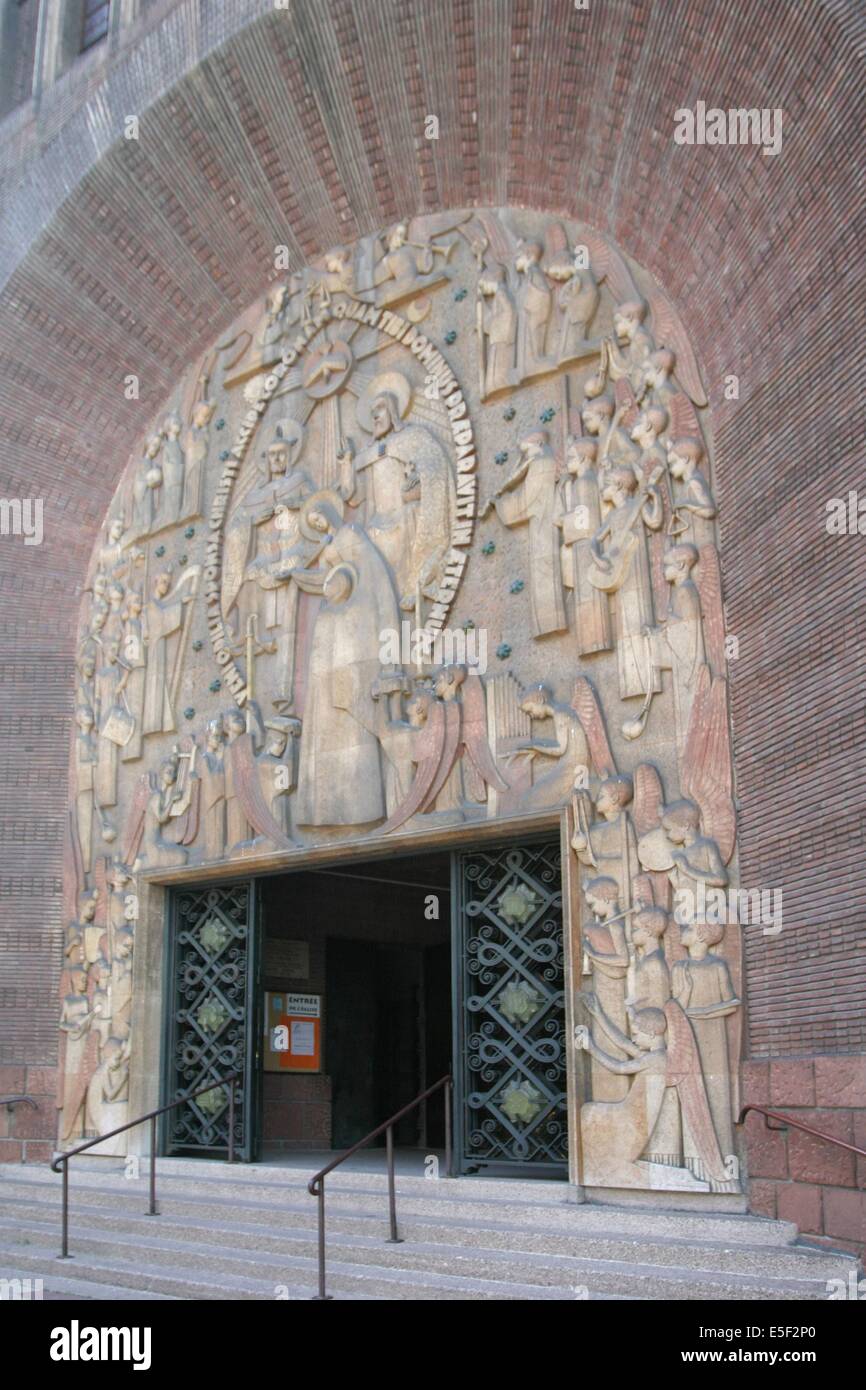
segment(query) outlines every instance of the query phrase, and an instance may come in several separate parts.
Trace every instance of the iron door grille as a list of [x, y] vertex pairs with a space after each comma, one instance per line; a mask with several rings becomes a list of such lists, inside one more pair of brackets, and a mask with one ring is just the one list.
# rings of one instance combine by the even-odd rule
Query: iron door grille
[[260, 970], [254, 882], [173, 891], [169, 919], [170, 944], [165, 1094], [166, 1102], [196, 1090], [213, 1077], [215, 1088], [164, 1116], [163, 1149], [167, 1154], [225, 1152], [228, 1144], [229, 1089], [219, 1081], [234, 1071], [241, 1077], [235, 1084], [234, 1141], [237, 1156], [249, 1162], [257, 1156], [258, 1058], [260, 1047]]
[[454, 977], [457, 995], [455, 1002], [456, 1147], [462, 1172], [531, 1170], [533, 1175], [566, 1176], [568, 1141], [564, 1004], [564, 956], [560, 845], [558, 841], [455, 853], [453, 898], [456, 915]]

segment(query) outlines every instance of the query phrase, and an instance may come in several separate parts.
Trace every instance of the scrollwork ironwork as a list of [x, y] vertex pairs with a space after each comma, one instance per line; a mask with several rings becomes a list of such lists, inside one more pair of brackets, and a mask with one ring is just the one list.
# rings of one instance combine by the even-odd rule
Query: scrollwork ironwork
[[560, 853], [558, 844], [541, 844], [495, 851], [478, 851], [459, 855], [463, 1031], [462, 1089], [463, 1107], [463, 1162], [469, 1168], [522, 1164], [563, 1168], [567, 1157], [566, 1062], [564, 1039], [564, 966]]
[[[243, 1075], [246, 1056], [250, 913], [250, 887], [247, 883], [179, 892], [176, 899], [172, 965], [174, 996], [170, 1052], [169, 1099], [200, 1088], [212, 1077], [216, 1083], [233, 1071]], [[168, 1151], [225, 1148], [228, 1142], [229, 1098], [227, 1086], [219, 1085], [172, 1111], [168, 1136]], [[244, 1142], [245, 1106], [241, 1102], [235, 1106], [234, 1139], [240, 1149]]]

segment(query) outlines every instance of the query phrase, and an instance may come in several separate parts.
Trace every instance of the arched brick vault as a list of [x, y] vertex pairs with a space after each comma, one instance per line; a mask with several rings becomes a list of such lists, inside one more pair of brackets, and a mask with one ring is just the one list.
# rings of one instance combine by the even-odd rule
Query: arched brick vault
[[[783, 888], [786, 928], [774, 939], [747, 934], [751, 1056], [866, 1052], [861, 914], [864, 893], [863, 700], [866, 540], [824, 534], [824, 501], [864, 482], [854, 434], [863, 369], [862, 222], [855, 170], [863, 165], [863, 13], [855, 0], [797, 3], [761, 0], [592, 0], [587, 14], [560, 0], [301, 0], [280, 12], [271, 3], [163, 4], [156, 0], [122, 51], [83, 59], [40, 103], [14, 113], [1, 129], [0, 395], [2, 495], [45, 498], [45, 541], [38, 549], [7, 537], [0, 546], [4, 634], [2, 918], [6, 1002], [1, 1061], [51, 1067], [55, 1058], [63, 816], [77, 603], [88, 557], [122, 467], [182, 371], [269, 282], [274, 244], [288, 243], [295, 262], [408, 213], [473, 203], [525, 205], [586, 220], [607, 232], [669, 291], [691, 333], [710, 389], [721, 505], [728, 625], [741, 644], [732, 672], [744, 884]], [[783, 108], [784, 150], [774, 159], [753, 148], [677, 147], [672, 139], [674, 109], [704, 99], [709, 105]], [[128, 113], [141, 116], [139, 141], [118, 139]], [[123, 398], [124, 373], [140, 375], [141, 400]], [[440, 140], [423, 139], [425, 115], [439, 115]], [[740, 376], [740, 400], [723, 399], [727, 373]]]

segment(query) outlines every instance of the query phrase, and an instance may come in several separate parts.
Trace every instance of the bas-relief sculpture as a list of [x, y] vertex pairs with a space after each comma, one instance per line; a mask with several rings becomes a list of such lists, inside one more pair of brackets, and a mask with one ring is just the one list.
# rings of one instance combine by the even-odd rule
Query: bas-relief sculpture
[[[724, 634], [706, 393], [684, 327], [663, 292], [598, 232], [522, 211], [477, 210], [419, 217], [327, 253], [272, 287], [186, 377], [129, 463], [95, 551], [81, 609], [70, 794], [68, 922], [61, 1025], [65, 1054], [59, 1103], [61, 1141], [67, 1145], [123, 1121], [127, 1094], [137, 874], [303, 854], [307, 848], [499, 819], [515, 828], [524, 817], [567, 806], [582, 899], [581, 957], [574, 962], [576, 1050], [588, 1054], [580, 1116], [580, 1181], [589, 1186], [736, 1191], [733, 1131], [741, 1007], [738, 927], [708, 922], [699, 887], [724, 886], [737, 874]], [[489, 667], [481, 673], [435, 638], [486, 629]], [[410, 652], [388, 640], [406, 627], [414, 634]]]

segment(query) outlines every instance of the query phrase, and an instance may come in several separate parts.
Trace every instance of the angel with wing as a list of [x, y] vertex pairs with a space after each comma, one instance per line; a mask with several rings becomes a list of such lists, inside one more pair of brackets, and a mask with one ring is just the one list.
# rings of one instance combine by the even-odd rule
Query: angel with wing
[[[586, 1026], [577, 1027], [574, 1042], [612, 1075], [633, 1078], [625, 1097], [618, 1101], [592, 1101], [582, 1106], [580, 1117], [582, 1158], [581, 1179], [587, 1186], [643, 1187], [657, 1185], [723, 1188], [727, 1182], [727, 1172], [714, 1127], [695, 1037], [688, 1019], [676, 1000], [670, 1000], [663, 1008], [647, 1007], [631, 1010], [631, 1037], [621, 1030], [616, 1040], [627, 1055], [624, 1061], [601, 1049]], [[661, 1114], [667, 1088], [676, 1088], [685, 1125], [699, 1154], [701, 1178], [682, 1171], [680, 1184], [674, 1177], [678, 1169], [667, 1168], [668, 1178], [661, 1177], [667, 1166], [642, 1160]], [[654, 1184], [651, 1175], [655, 1168], [660, 1179]]]
[[701, 832], [701, 808], [689, 798], [683, 797], [663, 808], [661, 818], [661, 836], [654, 830], [640, 837], [638, 841], [638, 857], [643, 869], [667, 872], [673, 889], [675, 906], [678, 920], [696, 921], [707, 889], [727, 887], [728, 875], [718, 844]]
[[662, 398], [671, 389], [671, 378], [674, 374], [680, 391], [694, 407], [701, 408], [707, 405], [707, 397], [691, 342], [678, 313], [666, 295], [656, 285], [650, 285], [645, 292], [645, 301], [650, 310], [653, 347], [645, 343], [643, 377], [659, 395], [659, 403], [669, 406], [671, 402]]
[[567, 256], [568, 242], [561, 224], [552, 223], [546, 233], [548, 275], [561, 285], [555, 297], [560, 318], [557, 360], [561, 363], [573, 363], [591, 353], [599, 352], [599, 361], [592, 390], [587, 383], [587, 394], [601, 394], [608, 378], [615, 379], [616, 373], [610, 372], [609, 340], [592, 339], [588, 337], [600, 300], [600, 288], [604, 283], [617, 305], [631, 305], [640, 299], [631, 273], [622, 257], [605, 237], [589, 228], [581, 228], [579, 241]]
[[[735, 991], [727, 962], [711, 949], [722, 941], [725, 928], [723, 923], [689, 922], [680, 926], [681, 941], [688, 953], [687, 959], [674, 962], [672, 977], [673, 995], [689, 1019], [695, 1036], [715, 1132], [723, 1155], [734, 1153], [734, 1142], [727, 1019], [739, 1009], [741, 1002]], [[686, 1165], [700, 1177], [704, 1176], [702, 1155], [687, 1123], [683, 1135]]]
[[[459, 811], [464, 818], [473, 807], [481, 807], [486, 800], [488, 785], [504, 792], [508, 790], [508, 783], [497, 767], [488, 745], [485, 692], [479, 676], [462, 665], [452, 664], [441, 667], [434, 677], [434, 692], [438, 699], [459, 711], [459, 737], [453, 762], [435, 798], [435, 808], [440, 811]], [[444, 767], [444, 762], [440, 766], [440, 777]]]
[[616, 305], [613, 315], [613, 335], [605, 342], [602, 353], [602, 372], [611, 380], [627, 379], [635, 393], [642, 389], [647, 365], [656, 345], [652, 334], [645, 323], [649, 306], [644, 298], [637, 297]]
[[532, 760], [533, 768], [540, 765], [543, 770], [537, 775], [533, 772], [533, 784], [521, 799], [521, 807], [526, 810], [566, 803], [572, 794], [576, 780], [588, 776], [589, 764], [589, 745], [579, 717], [572, 706], [555, 700], [551, 688], [542, 682], [525, 690], [519, 708], [535, 722], [552, 722], [552, 737], [547, 738], [534, 734], [531, 738], [517, 742], [509, 757], [514, 758], [526, 757]]
[[630, 813], [633, 796], [633, 784], [630, 776], [615, 774], [602, 779], [593, 801], [586, 791], [577, 791], [574, 796], [575, 828], [570, 842], [580, 863], [592, 869], [595, 874], [613, 878], [618, 886], [619, 898], [624, 907], [630, 907], [632, 902], [632, 882], [639, 870], [636, 836]]
[[416, 795], [412, 806], [409, 801], [414, 787], [420, 792], [428, 789], [441, 758], [440, 731], [430, 719], [431, 710], [435, 709], [433, 691], [428, 683], [420, 683], [406, 703], [405, 718], [399, 708], [392, 709], [392, 701], [402, 702], [402, 688], [390, 689], [405, 683], [405, 678], [396, 673], [381, 680], [373, 695], [380, 702], [385, 716], [380, 741], [385, 760], [385, 794], [390, 826], [392, 817], [405, 817], [399, 822], [403, 824], [420, 808], [421, 799]]
[[411, 786], [381, 829], [381, 834], [399, 828], [417, 813], [440, 812], [463, 818], [482, 809], [490, 789], [507, 793], [510, 785], [497, 766], [488, 742], [486, 694], [479, 674], [461, 665], [453, 664], [442, 667], [435, 675], [432, 691], [427, 684], [421, 684], [407, 705], [408, 722], [389, 720], [381, 736], [383, 749], [398, 778], [408, 759], [416, 767]]
[[277, 849], [293, 849], [295, 844], [289, 832], [289, 793], [295, 786], [293, 751], [290, 755], [292, 765], [283, 762], [289, 738], [300, 736], [300, 720], [281, 716], [265, 721], [256, 701], [248, 699], [245, 712], [234, 706], [221, 717], [226, 740], [222, 752], [223, 785], [225, 800], [226, 845], [231, 855], [245, 855]]
[[144, 814], [142, 859], [148, 868], [186, 865], [189, 855], [189, 846], [195, 838], [198, 827], [198, 806], [199, 783], [194, 774], [197, 747], [191, 743], [187, 751], [182, 751], [178, 745], [161, 764], [158, 775], [150, 774], [150, 792]]
[[673, 437], [667, 444], [667, 458], [669, 473], [674, 481], [673, 512], [668, 528], [669, 534], [697, 546], [714, 542], [714, 520], [718, 513], [717, 505], [701, 467], [705, 457], [704, 445], [696, 434]]

